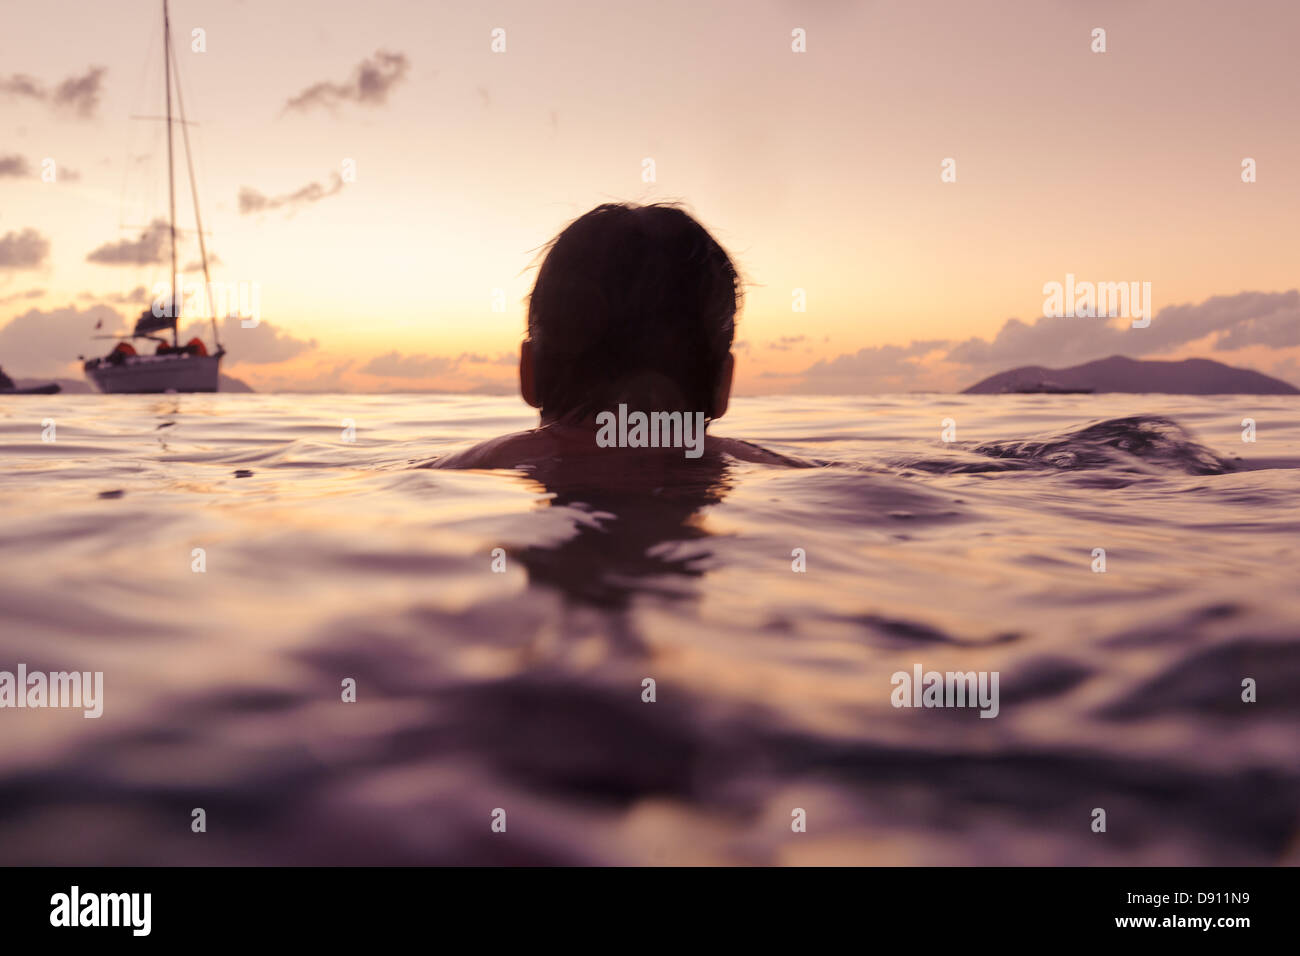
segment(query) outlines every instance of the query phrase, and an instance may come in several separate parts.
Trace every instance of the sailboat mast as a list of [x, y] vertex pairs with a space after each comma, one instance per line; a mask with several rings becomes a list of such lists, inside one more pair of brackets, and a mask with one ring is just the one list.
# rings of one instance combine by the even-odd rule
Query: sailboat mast
[[179, 300], [179, 291], [176, 287], [177, 269], [173, 151], [173, 132], [171, 96], [171, 51], [168, 0], [163, 0], [164, 30], [164, 68], [165, 76], [168, 170], [171, 277], [171, 314], [173, 321], [173, 346], [178, 348]]

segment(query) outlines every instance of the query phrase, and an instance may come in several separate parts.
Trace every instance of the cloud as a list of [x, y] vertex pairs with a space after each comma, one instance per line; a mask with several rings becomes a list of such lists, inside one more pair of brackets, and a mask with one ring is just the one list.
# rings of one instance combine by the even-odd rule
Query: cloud
[[41, 84], [32, 78], [23, 74], [15, 74], [6, 79], [0, 79], [0, 92], [13, 96], [24, 97], [40, 100], [45, 99], [48, 95]]
[[1214, 344], [1215, 351], [1228, 351], [1258, 345], [1282, 348], [1300, 345], [1300, 290], [1293, 290], [1278, 297], [1256, 301], [1257, 311], [1252, 314], [1241, 315]]
[[917, 390], [933, 386], [920, 360], [949, 345], [946, 340], [920, 340], [905, 346], [888, 345], [863, 348], [856, 352], [817, 362], [802, 373], [802, 391], [833, 394], [851, 394], [866, 391], [884, 392]]
[[[196, 259], [183, 266], [183, 272], [193, 272], [202, 270], [203, 264], [201, 260]], [[221, 258], [215, 252], [209, 252], [207, 259], [209, 267], [223, 264]]]
[[135, 240], [121, 240], [103, 244], [87, 255], [87, 262], [109, 265], [132, 265], [136, 266], [165, 263], [169, 237], [169, 228], [167, 222], [156, 218]]
[[310, 365], [273, 370], [261, 369], [242, 371], [242, 375], [261, 392], [284, 392], [318, 394], [323, 393], [347, 393], [355, 390], [345, 376], [356, 360], [350, 358], [340, 362], [336, 358], [322, 355], [314, 359]]
[[[119, 312], [102, 303], [81, 309], [74, 307], [45, 311], [32, 309], [14, 318], [0, 328], [0, 353], [11, 376], [81, 376], [77, 355], [104, 355], [112, 343], [96, 337], [126, 333], [129, 324]], [[221, 339], [228, 350], [227, 365], [271, 364], [295, 357], [317, 347], [316, 339], [302, 340], [277, 330], [264, 320], [254, 328], [242, 328], [239, 318], [229, 317], [221, 325]], [[211, 326], [208, 320], [190, 322], [180, 333], [182, 342], [196, 335], [211, 344]], [[102, 329], [95, 328], [97, 322], [102, 322]]]
[[344, 184], [339, 173], [334, 172], [330, 186], [325, 186], [315, 181], [291, 193], [269, 197], [249, 187], [242, 187], [238, 196], [240, 214], [251, 214], [288, 207], [292, 210], [301, 205], [317, 202], [342, 190]]
[[15, 178], [24, 178], [31, 174], [31, 169], [27, 161], [22, 155], [16, 155], [0, 156], [0, 178], [8, 177]]
[[70, 109], [82, 118], [88, 118], [94, 115], [98, 107], [103, 77], [106, 71], [104, 67], [92, 67], [84, 76], [70, 78], [62, 82], [53, 93], [53, 101], [56, 105]]
[[[397, 375], [378, 381], [368, 372], [362, 378], [357, 359], [349, 358], [340, 361], [337, 355], [321, 354], [303, 362], [272, 369], [241, 369], [240, 376], [262, 392], [319, 393], [450, 393], [493, 395], [517, 395], [517, 386], [512, 379], [491, 380], [486, 378], [461, 375], [432, 387], [412, 382], [412, 376]], [[414, 361], [437, 365], [472, 361], [480, 356], [464, 353], [455, 359], [424, 355], [407, 357]], [[382, 359], [403, 358], [395, 352]]]
[[518, 363], [518, 354], [506, 351], [491, 355], [484, 353], [463, 352], [455, 361], [459, 364], [498, 365], [513, 366]]
[[50, 252], [50, 242], [33, 228], [26, 228], [19, 232], [12, 231], [0, 238], [0, 270], [8, 269], [13, 270], [35, 268], [43, 265]]
[[[462, 352], [456, 357], [424, 354], [402, 354], [395, 350], [372, 358], [357, 371], [364, 374], [397, 378], [427, 378], [457, 372], [464, 372], [463, 365], [513, 366], [518, 362], [518, 355], [508, 352], [501, 352], [494, 356], [483, 353]], [[503, 387], [497, 382], [479, 379], [478, 389]]]
[[1273, 365], [1270, 374], [1293, 384], [1300, 384], [1300, 357], [1292, 356]]
[[[26, 178], [34, 173], [33, 167], [29, 163], [26, 158], [18, 154], [0, 156], [0, 178]], [[60, 181], [75, 182], [81, 180], [81, 174], [77, 171], [66, 167], [60, 168], [54, 167], [52, 171], [56, 177], [53, 181]]]
[[879, 346], [815, 363], [803, 372], [799, 390], [818, 392], [863, 392], [962, 388], [992, 373], [1026, 365], [1066, 367], [1118, 354], [1136, 357], [1166, 354], [1198, 342], [1217, 353], [1258, 346], [1280, 349], [1300, 346], [1300, 289], [1281, 292], [1247, 292], [1212, 297], [1200, 303], [1170, 305], [1158, 311], [1147, 328], [1132, 329], [1127, 321], [1101, 318], [1041, 317], [1029, 324], [1017, 318], [1007, 319], [993, 338], [972, 337], [960, 342], [941, 340], [914, 341], [906, 346]]
[[11, 96], [31, 99], [50, 104], [59, 109], [70, 112], [82, 119], [89, 119], [97, 112], [103, 87], [103, 78], [107, 70], [102, 67], [90, 67], [84, 75], [69, 77], [50, 90], [38, 81], [24, 74], [14, 74], [7, 78], [0, 78], [0, 92]]
[[471, 394], [502, 396], [518, 395], [518, 385], [514, 382], [505, 382], [480, 380], [475, 383], [456, 390]]
[[[79, 354], [90, 356], [106, 353], [109, 345], [94, 338], [97, 334], [111, 334], [126, 328], [123, 319], [115, 310], [102, 305], [95, 305], [82, 310], [72, 307], [47, 311], [33, 309], [12, 319], [0, 329], [0, 352], [11, 377], [81, 375], [76, 359]], [[100, 321], [103, 327], [98, 332], [94, 326]]]
[[364, 374], [402, 378], [423, 378], [447, 373], [455, 370], [460, 362], [460, 358], [422, 354], [402, 355], [395, 350], [373, 358], [358, 370]]
[[122, 293], [97, 294], [89, 292], [82, 292], [79, 298], [85, 300], [92, 300], [108, 304], [127, 305], [138, 305], [150, 302], [151, 298], [149, 291], [143, 286], [138, 286], [129, 292]]
[[1127, 322], [1104, 318], [1040, 317], [1030, 324], [1016, 318], [1007, 320], [992, 341], [973, 337], [952, 347], [948, 360], [968, 366], [998, 366], [995, 370], [1029, 364], [1076, 364], [1116, 354], [1136, 356], [1162, 353], [1212, 335], [1220, 335], [1215, 350], [1240, 348], [1248, 344], [1295, 345], [1300, 321], [1300, 290], [1284, 292], [1244, 292], [1233, 295], [1212, 297], [1200, 303], [1166, 306], [1155, 315], [1147, 329], [1132, 329]]
[[379, 106], [385, 104], [390, 90], [405, 78], [409, 68], [409, 61], [404, 54], [380, 50], [357, 67], [349, 80], [343, 83], [321, 82], [314, 84], [288, 100], [283, 109], [304, 111], [320, 106], [333, 110], [346, 101], [368, 106]]
[[46, 290], [42, 288], [35, 288], [11, 294], [0, 298], [0, 304], [5, 304], [15, 301], [39, 298], [46, 294]]
[[782, 336], [777, 340], [768, 344], [769, 349], [780, 351], [789, 351], [795, 345], [807, 340], [807, 336], [803, 335], [795, 336]]
[[[228, 365], [258, 364], [273, 364], [291, 359], [319, 347], [316, 339], [300, 339], [274, 328], [270, 322], [262, 319], [256, 326], [244, 328], [238, 316], [228, 316], [220, 324], [220, 338], [228, 353], [226, 360]], [[184, 341], [196, 336], [211, 343], [211, 321], [206, 319], [192, 321], [181, 330], [179, 338]]]

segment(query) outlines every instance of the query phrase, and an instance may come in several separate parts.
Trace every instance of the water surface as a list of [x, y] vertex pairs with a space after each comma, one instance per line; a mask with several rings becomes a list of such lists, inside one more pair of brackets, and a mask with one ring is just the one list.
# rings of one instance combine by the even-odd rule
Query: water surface
[[[912, 396], [740, 399], [715, 429], [818, 464], [814, 469], [760, 466], [711, 457], [620, 478], [560, 464], [534, 472], [449, 472], [419, 466], [446, 452], [535, 422], [518, 400], [472, 396], [221, 395], [0, 397], [0, 669], [104, 671], [104, 717], [59, 710], [0, 710], [0, 863], [704, 863], [1207, 864], [1300, 862], [1300, 508], [1300, 398], [1239, 396]], [[1000, 713], [892, 708], [890, 675], [923, 668], [1000, 673]], [[1258, 680], [1258, 703], [1240, 701], [1245, 677]], [[207, 833], [189, 831], [194, 807], [207, 811]], [[1092, 809], [1107, 810], [1107, 833], [1091, 832]], [[357, 703], [339, 700], [344, 678], [357, 681]], [[808, 832], [791, 833], [793, 809], [806, 810]], [[507, 833], [490, 831], [494, 809], [507, 811]], [[955, 420], [956, 442], [940, 441], [942, 418]], [[1256, 420], [1257, 442], [1241, 441], [1244, 417]], [[642, 702], [643, 679], [654, 678], [657, 701]], [[1093, 572], [1095, 548], [1105, 549], [1106, 573]]]

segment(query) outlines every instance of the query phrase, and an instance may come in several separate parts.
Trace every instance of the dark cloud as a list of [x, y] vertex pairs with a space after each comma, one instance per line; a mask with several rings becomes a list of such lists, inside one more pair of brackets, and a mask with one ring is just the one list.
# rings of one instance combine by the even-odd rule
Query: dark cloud
[[141, 232], [138, 239], [109, 242], [100, 246], [87, 255], [87, 262], [109, 265], [130, 265], [134, 266], [160, 264], [167, 261], [169, 234], [168, 224], [160, 219], [155, 219], [148, 228]]
[[72, 113], [82, 119], [88, 119], [94, 116], [98, 108], [103, 87], [103, 78], [107, 70], [102, 67], [90, 67], [84, 75], [69, 77], [50, 90], [32, 77], [22, 74], [16, 74], [0, 79], [0, 92], [11, 96], [31, 99], [49, 104]]
[[22, 74], [15, 74], [6, 79], [0, 79], [0, 92], [13, 96], [42, 100], [46, 99], [48, 95], [41, 84], [33, 78]]
[[239, 211], [243, 214], [253, 214], [287, 207], [292, 211], [302, 205], [314, 203], [340, 192], [344, 185], [340, 173], [334, 172], [329, 186], [314, 181], [292, 193], [269, 197], [249, 187], [242, 187], [238, 195]]
[[54, 91], [53, 98], [54, 105], [70, 109], [82, 118], [88, 118], [94, 115], [99, 105], [103, 77], [106, 71], [104, 67], [93, 67], [83, 77], [74, 77], [63, 81]]
[[1214, 344], [1215, 351], [1233, 350], [1255, 345], [1283, 348], [1300, 345], [1300, 290], [1293, 290], [1276, 298], [1258, 302], [1258, 313], [1241, 316]]
[[[227, 365], [254, 364], [270, 364], [285, 361], [317, 348], [317, 339], [300, 339], [276, 329], [267, 320], [260, 320], [256, 326], [245, 328], [238, 316], [228, 316], [220, 324], [221, 341], [228, 353], [226, 360]], [[207, 342], [211, 342], [211, 321], [206, 319], [192, 321], [181, 330], [180, 337], [182, 342], [196, 336]]]
[[307, 88], [287, 101], [284, 109], [305, 111], [320, 106], [333, 110], [343, 103], [352, 102], [368, 106], [379, 106], [385, 103], [391, 89], [404, 79], [409, 69], [409, 61], [404, 54], [380, 50], [359, 65], [349, 80], [343, 83], [319, 82]]
[[31, 174], [31, 167], [23, 156], [15, 154], [15, 155], [0, 156], [0, 178], [8, 177], [13, 178], [24, 178]]
[[44, 264], [50, 252], [50, 242], [33, 228], [26, 228], [19, 232], [12, 231], [0, 238], [0, 270], [10, 270], [36, 268]]
[[[35, 172], [32, 166], [23, 156], [16, 154], [0, 156], [0, 178], [26, 178]], [[55, 167], [57, 181], [77, 182], [81, 179], [80, 173], [72, 169], [64, 167]]]

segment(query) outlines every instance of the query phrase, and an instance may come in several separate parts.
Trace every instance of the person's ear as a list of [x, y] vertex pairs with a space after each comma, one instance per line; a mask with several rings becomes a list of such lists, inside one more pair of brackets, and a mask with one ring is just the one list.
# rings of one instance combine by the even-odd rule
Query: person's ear
[[523, 399], [530, 406], [540, 409], [540, 401], [537, 394], [536, 387], [534, 364], [534, 355], [531, 340], [526, 339], [521, 343], [519, 363], [519, 374], [520, 392]]
[[727, 410], [733, 382], [734, 370], [734, 355], [729, 351], [723, 364], [717, 387], [714, 394], [709, 418], [714, 419], [721, 418]]

